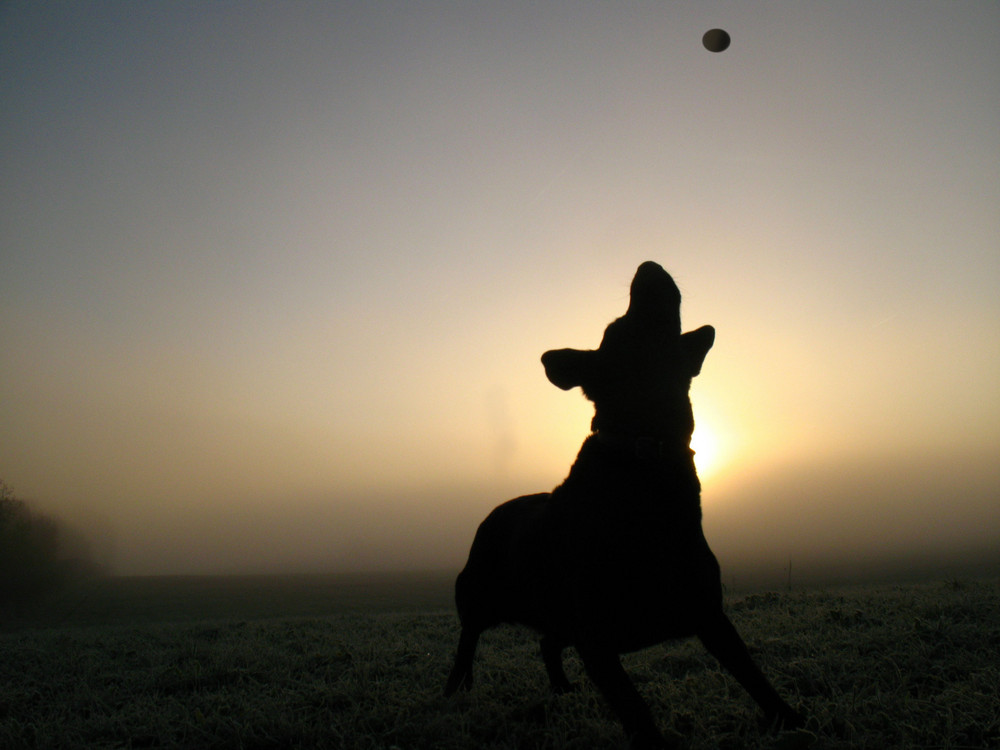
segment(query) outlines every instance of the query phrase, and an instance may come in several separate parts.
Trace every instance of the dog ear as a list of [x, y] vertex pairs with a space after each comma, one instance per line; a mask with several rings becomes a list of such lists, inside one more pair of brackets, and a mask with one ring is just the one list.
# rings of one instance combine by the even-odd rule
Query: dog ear
[[568, 349], [551, 350], [544, 353], [541, 358], [548, 379], [555, 385], [564, 390], [583, 385], [588, 378], [588, 373], [591, 368], [591, 362], [595, 352], [591, 351], [584, 351], [566, 348]]
[[715, 329], [709, 324], [693, 331], [681, 335], [681, 341], [689, 363], [691, 377], [697, 376], [700, 372], [705, 357], [713, 345], [715, 337]]

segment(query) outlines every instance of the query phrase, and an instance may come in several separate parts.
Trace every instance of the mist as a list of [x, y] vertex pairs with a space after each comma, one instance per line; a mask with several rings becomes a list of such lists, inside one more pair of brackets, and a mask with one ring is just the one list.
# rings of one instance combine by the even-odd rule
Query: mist
[[[953, 576], [1000, 573], [1000, 556], [994, 542], [1000, 535], [999, 495], [1000, 469], [983, 455], [896, 457], [843, 456], [828, 462], [738, 468], [703, 483], [702, 499], [705, 533], [722, 566], [724, 583], [735, 587]], [[183, 511], [106, 508], [87, 519], [74, 518], [76, 526], [85, 526], [102, 563], [117, 575], [191, 575], [422, 571], [459, 571], [478, 525], [492, 507], [516, 495], [552, 489], [563, 478], [554, 474], [548, 484], [541, 478], [494, 477], [477, 483], [432, 486], [405, 491], [358, 491], [308, 497], [263, 495], [183, 504]]]
[[[997, 98], [997, 2], [962, 5], [786, 4], [765, 8], [728, 4], [320, 4], [238, 6], [13, 3], [0, 14], [0, 336], [0, 476], [33, 506], [86, 531], [100, 564], [120, 575], [460, 569], [479, 521], [507, 498], [551, 489], [564, 479], [593, 412], [578, 393], [562, 394], [545, 380], [537, 358], [549, 348], [596, 346], [606, 323], [624, 312], [630, 275], [641, 261], [656, 260], [678, 280], [684, 326], [715, 325], [719, 337], [691, 391], [697, 423], [716, 440], [717, 467], [702, 474], [705, 530], [730, 583], [767, 570], [794, 581], [822, 573], [869, 576], [894, 566], [935, 571], [994, 547], [999, 531], [1000, 378], [1000, 111]], [[720, 23], [733, 37], [724, 54], [706, 52], [701, 35]]]

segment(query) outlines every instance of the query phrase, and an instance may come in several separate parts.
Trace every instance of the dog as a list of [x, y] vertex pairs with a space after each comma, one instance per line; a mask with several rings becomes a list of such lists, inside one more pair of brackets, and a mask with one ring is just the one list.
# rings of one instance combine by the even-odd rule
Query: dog
[[681, 335], [679, 290], [670, 275], [655, 262], [640, 264], [631, 283], [628, 312], [608, 325], [598, 350], [565, 349], [546, 352], [541, 358], [548, 380], [565, 391], [579, 386], [595, 408], [591, 428], [566, 479], [551, 492], [518, 497], [496, 507], [478, 527], [466, 565], [456, 579], [455, 597], [462, 630], [453, 667], [446, 684], [445, 695], [473, 686], [473, 658], [481, 632], [502, 623], [521, 623], [541, 633], [541, 654], [553, 690], [558, 693], [572, 689], [561, 664], [564, 648], [575, 647], [587, 673], [620, 721], [633, 747], [663, 747], [664, 741], [647, 706], [622, 667], [619, 656], [672, 639], [694, 636], [736, 677], [762, 709], [769, 724], [789, 728], [802, 726], [803, 718], [781, 698], [754, 662], [723, 608], [720, 568], [702, 532], [699, 482], [689, 442], [695, 426], [689, 393], [692, 378], [698, 375], [716, 334], [710, 325]]

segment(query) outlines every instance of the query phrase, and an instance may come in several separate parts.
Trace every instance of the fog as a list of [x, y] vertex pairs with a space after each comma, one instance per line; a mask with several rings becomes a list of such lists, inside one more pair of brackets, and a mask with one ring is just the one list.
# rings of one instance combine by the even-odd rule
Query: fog
[[[864, 456], [845, 457], [831, 464], [791, 465], [756, 472], [751, 469], [704, 482], [703, 503], [705, 533], [722, 565], [724, 583], [736, 587], [896, 579], [1000, 574], [1000, 516], [997, 512], [1000, 471], [983, 456], [932, 456], [909, 462], [876, 461]], [[185, 504], [184, 512], [151, 515], [140, 510], [89, 520], [89, 532], [103, 561], [117, 574], [242, 574], [395, 571], [459, 571], [479, 522], [497, 504], [517, 494], [551, 489], [562, 477], [554, 475], [549, 483], [506, 480], [450, 487], [427, 488], [398, 494], [370, 493], [308, 498], [248, 497], [229, 503]]]
[[[630, 279], [640, 261], [656, 260], [682, 288], [684, 328], [713, 324], [718, 339], [692, 389], [706, 532], [732, 584], [757, 576], [870, 575], [899, 568], [942, 575], [973, 558], [996, 569], [995, 542], [1000, 536], [1000, 98], [1000, 3], [448, 3], [383, 4], [4, 3], [0, 16], [0, 476], [27, 502], [89, 532], [100, 560], [121, 575], [460, 568], [479, 520], [505, 498], [553, 488], [566, 475], [592, 415], [578, 391], [563, 393], [546, 381], [538, 357], [552, 347], [596, 347], [606, 323], [624, 312]], [[725, 27], [733, 44], [717, 55], [701, 47], [703, 33]]]

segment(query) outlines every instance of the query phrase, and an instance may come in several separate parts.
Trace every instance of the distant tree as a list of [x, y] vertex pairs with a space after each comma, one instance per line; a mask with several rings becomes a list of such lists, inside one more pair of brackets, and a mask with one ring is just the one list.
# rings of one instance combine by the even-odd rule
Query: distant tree
[[0, 478], [0, 613], [5, 609], [29, 604], [59, 589], [74, 580], [99, 573], [99, 568], [91, 559], [85, 542], [64, 523], [48, 516], [31, 510], [26, 503], [16, 497], [11, 486]]

